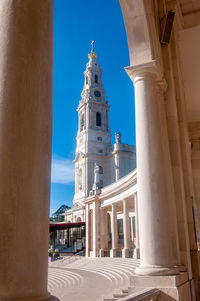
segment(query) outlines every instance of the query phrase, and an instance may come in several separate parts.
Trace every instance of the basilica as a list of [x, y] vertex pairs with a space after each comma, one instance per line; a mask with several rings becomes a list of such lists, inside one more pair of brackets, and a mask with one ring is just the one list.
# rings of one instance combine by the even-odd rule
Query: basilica
[[[121, 142], [121, 132], [115, 133], [115, 144], [111, 145], [111, 135], [109, 127], [109, 110], [110, 106], [104, 90], [102, 79], [102, 71], [97, 61], [97, 55], [94, 50], [94, 41], [92, 41], [92, 49], [88, 56], [89, 60], [84, 73], [84, 86], [81, 95], [81, 99], [78, 106], [79, 127], [78, 128], [76, 153], [74, 162], [75, 166], [75, 193], [73, 201], [73, 207], [65, 212], [65, 222], [86, 222], [86, 238], [87, 242], [86, 247], [86, 252], [88, 256], [116, 256], [121, 254], [124, 245], [123, 236], [123, 209], [122, 198], [118, 205], [119, 209], [114, 211], [116, 216], [112, 216], [112, 211], [111, 207], [117, 201], [116, 197], [112, 201], [106, 191], [116, 191], [116, 186], [127, 180], [126, 177], [129, 173], [133, 174], [133, 171], [136, 167], [136, 151], [135, 147]], [[132, 239], [133, 248], [126, 248], [124, 256], [133, 256], [134, 243], [135, 215], [133, 208], [130, 207], [130, 224], [132, 231], [132, 235], [128, 234], [128, 238]], [[99, 229], [97, 219], [100, 218], [100, 210], [102, 211], [101, 216], [101, 221], [104, 215], [105, 222], [103, 225], [104, 229]], [[104, 208], [102, 207], [105, 202], [106, 195], [106, 201], [110, 203]], [[96, 243], [102, 236], [102, 245]], [[118, 240], [120, 247], [115, 247]], [[130, 241], [127, 245], [131, 246]], [[100, 201], [103, 196], [104, 200]], [[115, 230], [112, 227], [112, 223]]]

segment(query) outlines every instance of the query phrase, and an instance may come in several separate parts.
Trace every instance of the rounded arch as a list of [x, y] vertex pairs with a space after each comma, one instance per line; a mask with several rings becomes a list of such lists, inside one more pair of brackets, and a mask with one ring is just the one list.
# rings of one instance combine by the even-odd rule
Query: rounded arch
[[79, 215], [76, 219], [76, 222], [82, 222], [82, 219]]
[[130, 64], [133, 66], [137, 65], [141, 65], [156, 59], [160, 57], [160, 49], [156, 25], [155, 22], [153, 2], [152, 0], [119, 0], [125, 24], [128, 43], [130, 59]]

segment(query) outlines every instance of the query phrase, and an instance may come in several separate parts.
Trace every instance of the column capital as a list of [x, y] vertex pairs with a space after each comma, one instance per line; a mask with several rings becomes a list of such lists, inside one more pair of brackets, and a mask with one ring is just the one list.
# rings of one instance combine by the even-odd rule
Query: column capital
[[161, 91], [166, 92], [167, 87], [167, 83], [163, 75], [163, 72], [160, 64], [157, 60], [153, 60], [146, 63], [132, 66], [125, 67], [125, 70], [133, 82], [134, 85], [136, 82], [141, 80], [145, 78], [150, 78], [155, 80], [159, 88], [161, 88]]
[[122, 201], [123, 206], [127, 208], [128, 208], [128, 204], [127, 204], [129, 199], [127, 198], [123, 198]]

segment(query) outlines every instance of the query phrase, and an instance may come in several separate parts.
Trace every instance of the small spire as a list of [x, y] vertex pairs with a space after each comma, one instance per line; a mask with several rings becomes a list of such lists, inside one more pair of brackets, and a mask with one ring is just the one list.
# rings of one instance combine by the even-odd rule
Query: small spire
[[97, 57], [97, 55], [94, 51], [94, 42], [96, 41], [92, 40], [91, 43], [91, 53], [88, 54], [88, 58], [90, 59], [94, 59], [92, 58], [96, 59]]

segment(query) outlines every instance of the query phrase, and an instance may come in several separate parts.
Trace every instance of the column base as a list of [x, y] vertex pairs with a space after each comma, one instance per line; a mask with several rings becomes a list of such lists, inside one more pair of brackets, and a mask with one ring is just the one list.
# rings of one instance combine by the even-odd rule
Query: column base
[[134, 258], [139, 259], [140, 259], [140, 249], [139, 248], [135, 248], [134, 251]]
[[99, 257], [104, 257], [104, 251], [105, 250], [101, 249], [99, 251]]
[[137, 275], [144, 276], [160, 276], [171, 275], [175, 275], [179, 274], [179, 268], [177, 267], [171, 267], [153, 266], [139, 266], [139, 268], [137, 268], [135, 272]]
[[105, 254], [109, 252], [108, 251], [104, 249], [100, 249], [99, 252], [99, 257], [106, 257], [109, 255]]
[[190, 282], [188, 279], [187, 271], [183, 273], [178, 274], [180, 275], [162, 276], [132, 276], [130, 279], [130, 283], [131, 287], [129, 287], [129, 294], [133, 293], [136, 288], [140, 290], [147, 289], [151, 289], [156, 288], [160, 290], [161, 292], [160, 296], [164, 296], [163, 300], [169, 300], [165, 298], [168, 296], [170, 301], [171, 300], [186, 301], [191, 301], [191, 289]]
[[122, 249], [122, 257], [125, 258], [129, 258], [130, 256], [130, 250], [128, 249], [124, 249], [126, 248]]
[[88, 258], [89, 257], [94, 258], [98, 257], [98, 255], [97, 251], [90, 251], [89, 254]]
[[58, 298], [54, 296], [50, 296], [50, 299], [47, 301], [60, 301], [60, 299], [58, 299]]
[[177, 265], [177, 270], [178, 268], [179, 272], [187, 272], [187, 268], [183, 265]]
[[115, 249], [110, 249], [110, 257], [112, 258], [117, 257], [117, 250]]

